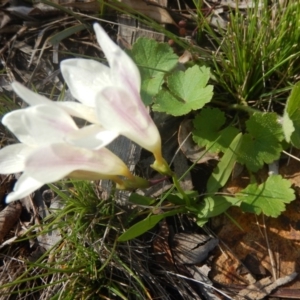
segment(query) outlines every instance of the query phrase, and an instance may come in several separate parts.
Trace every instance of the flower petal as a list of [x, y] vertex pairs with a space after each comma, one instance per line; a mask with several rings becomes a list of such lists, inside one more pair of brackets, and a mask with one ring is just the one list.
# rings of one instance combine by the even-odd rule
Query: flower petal
[[87, 106], [81, 103], [68, 101], [65, 101], [61, 102], [55, 102], [55, 106], [56, 105], [65, 111], [70, 115], [76, 117], [86, 120], [92, 123], [97, 123], [97, 117], [95, 111], [93, 107]]
[[115, 84], [111, 80], [111, 70], [106, 66], [94, 60], [75, 58], [77, 59], [68, 59], [61, 62], [60, 66], [62, 74], [74, 98], [75, 98], [84, 104], [88, 106], [95, 107], [94, 98], [94, 94], [98, 92], [103, 88], [107, 86], [111, 86]]
[[[124, 88], [129, 87], [133, 90], [140, 92], [141, 80], [140, 73], [136, 65], [130, 57], [117, 45], [112, 41], [105, 31], [99, 24], [95, 23], [94, 28], [98, 42], [106, 56], [110, 66], [111, 70], [111, 76], [115, 79], [119, 87], [121, 83]], [[115, 82], [115, 80], [112, 81]]]
[[54, 105], [58, 106], [64, 110], [69, 114], [76, 117], [81, 118], [93, 123], [96, 122], [96, 116], [94, 110], [90, 107], [83, 105], [83, 104], [71, 101], [53, 101], [32, 91], [20, 83], [18, 82], [13, 82], [11, 85], [17, 95], [23, 99], [27, 103], [32, 106], [43, 104]]
[[25, 197], [29, 195], [39, 188], [43, 186], [44, 184], [37, 180], [29, 176], [25, 173], [23, 173], [20, 177], [16, 183], [14, 187], [14, 191], [7, 195], [6, 199], [6, 203], [10, 203], [11, 202]]
[[17, 143], [19, 144], [9, 145], [5, 147], [0, 150], [0, 173], [3, 174], [9, 174], [21, 172], [24, 170], [26, 158], [31, 154], [34, 149], [34, 148], [25, 145], [21, 143]]
[[[131, 176], [131, 174], [127, 167], [121, 159], [105, 148], [98, 150], [89, 150], [65, 144], [52, 144], [52, 145], [38, 149], [29, 156], [25, 163], [25, 169], [27, 174], [33, 178], [41, 181], [44, 183], [50, 183], [61, 179], [73, 172], [82, 170], [99, 174], [99, 179], [102, 175], [105, 179], [109, 176], [116, 175]], [[86, 180], [86, 175], [82, 177]]]
[[78, 129], [73, 119], [63, 110], [58, 107], [51, 105], [42, 104], [14, 111], [6, 114], [1, 122], [10, 129], [9, 130], [13, 132], [20, 141], [28, 145], [33, 145], [31, 146], [50, 144], [50, 143], [62, 141], [65, 135], [73, 131]]
[[45, 104], [49, 104], [49, 102], [52, 103], [52, 101], [51, 100], [32, 91], [20, 83], [15, 81], [11, 85], [15, 93], [27, 103], [32, 106], [36, 105]]
[[70, 144], [80, 147], [90, 149], [99, 149], [104, 147], [113, 141], [119, 134], [109, 130], [107, 130], [102, 127], [98, 125], [89, 125], [91, 126], [86, 126], [66, 136], [65, 141]]
[[103, 126], [105, 128], [119, 133], [120, 134], [125, 136], [138, 144], [142, 147], [153, 153], [161, 150], [161, 141], [159, 133], [154, 123], [150, 117], [145, 107], [141, 101], [136, 101], [125, 91], [119, 88], [110, 87], [105, 89], [97, 95], [97, 103], [96, 110], [99, 121]]

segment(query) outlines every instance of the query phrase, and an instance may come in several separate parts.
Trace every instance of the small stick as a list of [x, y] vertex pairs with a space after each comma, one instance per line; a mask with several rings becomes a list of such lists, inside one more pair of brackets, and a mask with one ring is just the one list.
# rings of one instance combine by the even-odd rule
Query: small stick
[[17, 33], [0, 49], [0, 55], [3, 54], [4, 50], [5, 52], [6, 50], [14, 40], [16, 40], [18, 37], [19, 36], [25, 31], [27, 30], [27, 26], [23, 26], [23, 27], [19, 29]]
[[277, 278], [276, 269], [276, 263], [274, 257], [273, 251], [271, 250], [267, 233], [265, 221], [264, 214], [262, 214], [263, 220], [263, 225], [265, 237], [268, 250], [268, 252], [270, 259], [271, 266], [274, 280], [278, 279]]

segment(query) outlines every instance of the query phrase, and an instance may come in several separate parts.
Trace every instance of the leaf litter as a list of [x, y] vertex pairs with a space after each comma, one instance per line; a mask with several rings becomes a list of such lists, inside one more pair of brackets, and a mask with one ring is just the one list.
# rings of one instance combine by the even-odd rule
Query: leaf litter
[[[242, 286], [246, 283], [251, 284], [247, 279], [248, 269], [253, 269], [254, 264], [262, 270], [252, 272], [256, 279], [259, 280], [267, 275], [274, 277], [267, 285], [279, 278], [283, 278], [292, 274], [292, 278], [294, 278], [294, 272], [299, 273], [299, 251], [295, 250], [299, 247], [300, 236], [300, 232], [298, 224], [299, 204], [299, 195], [296, 200], [287, 205], [287, 209], [277, 218], [262, 218], [262, 215], [256, 216], [249, 213], [241, 213], [241, 211], [233, 207], [229, 209], [228, 214], [240, 225], [241, 229], [237, 228], [234, 223], [229, 222], [225, 215], [216, 217], [212, 221], [212, 228], [216, 229], [221, 243], [222, 253], [215, 259], [211, 274], [213, 279], [230, 289], [230, 285], [233, 289]], [[283, 163], [278, 172], [285, 178], [292, 179], [293, 186], [297, 187], [300, 179], [298, 170], [300, 166], [299, 162], [294, 161], [289, 163]], [[237, 193], [243, 189], [247, 184], [249, 178], [244, 171], [239, 177], [228, 182], [223, 192], [230, 193]], [[299, 280], [294, 280], [290, 283], [288, 288], [283, 288], [273, 294], [275, 296], [292, 298], [299, 297]], [[257, 174], [261, 178], [267, 178], [267, 172], [265, 169]], [[247, 262], [248, 255], [257, 257], [256, 262], [251, 261]], [[239, 271], [243, 265], [242, 260], [246, 264], [247, 270], [243, 272]], [[263, 299], [258, 296], [249, 299]], [[274, 264], [273, 259], [275, 260], [275, 266], [271, 266]], [[275, 267], [276, 274], [273, 273]], [[250, 293], [250, 285], [248, 291]], [[261, 285], [258, 289], [262, 289]], [[222, 248], [222, 241], [224, 244]]]

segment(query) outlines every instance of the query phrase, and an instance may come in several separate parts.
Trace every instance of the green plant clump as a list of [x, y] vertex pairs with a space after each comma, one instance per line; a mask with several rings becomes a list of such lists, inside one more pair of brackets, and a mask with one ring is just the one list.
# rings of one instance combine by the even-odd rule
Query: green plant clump
[[[5, 283], [1, 285], [1, 296], [6, 297], [10, 296], [23, 297], [27, 294], [26, 299], [99, 299], [104, 297], [108, 299], [151, 299], [148, 288], [153, 296], [158, 290], [162, 290], [158, 281], [155, 285], [149, 283], [148, 256], [147, 248], [142, 252], [143, 247], [136, 241], [122, 245], [117, 243], [116, 239], [120, 233], [120, 225], [127, 226], [128, 215], [118, 207], [112, 199], [101, 200], [95, 192], [93, 184], [85, 181], [69, 181], [57, 186], [52, 185], [52, 189], [57, 193], [59, 201], [59, 208], [50, 208], [50, 214], [43, 221], [42, 227], [36, 226], [30, 229], [30, 235], [32, 239], [38, 238], [41, 244], [48, 246], [38, 256], [22, 262], [14, 261], [10, 267], [19, 269], [14, 274], [14, 281], [7, 279]], [[145, 266], [141, 265], [140, 261], [145, 261]]]
[[255, 6], [246, 10], [233, 9], [229, 14], [229, 19], [228, 24], [225, 28], [220, 26], [215, 30], [210, 26], [199, 8], [197, 21], [199, 26], [208, 37], [214, 47], [214, 51], [208, 58], [207, 62], [212, 67], [212, 71], [217, 85], [222, 87], [223, 91], [229, 95], [227, 101], [234, 103], [245, 105], [253, 103], [257, 106], [268, 106], [270, 98], [279, 98], [284, 90], [289, 89], [291, 84], [295, 83], [295, 77], [300, 73], [299, 61], [300, 47], [299, 43], [300, 35], [300, 6], [296, 3], [291, 3], [286, 4], [269, 6], [267, 1], [254, 1]]

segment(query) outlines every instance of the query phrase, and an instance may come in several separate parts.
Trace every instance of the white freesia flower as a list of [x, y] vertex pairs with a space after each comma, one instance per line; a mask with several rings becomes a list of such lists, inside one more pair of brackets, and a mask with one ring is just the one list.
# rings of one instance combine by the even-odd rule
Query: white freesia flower
[[[57, 106], [45, 104], [42, 104], [14, 111], [5, 115], [2, 122], [18, 139], [20, 143], [8, 146], [0, 150], [0, 173], [5, 174], [23, 172], [16, 184], [13, 192], [8, 195], [6, 201], [9, 202], [19, 199], [28, 195], [45, 184], [53, 182], [63, 178], [67, 176], [84, 179], [99, 179], [104, 178], [111, 179], [120, 184], [124, 182], [117, 176], [120, 175], [131, 178], [133, 177], [124, 162], [106, 148], [99, 146], [99, 139], [92, 126], [79, 129], [69, 114]], [[98, 150], [90, 150], [94, 148]]]
[[76, 102], [72, 101], [53, 101], [47, 98], [32, 91], [20, 83], [15, 81], [11, 85], [15, 93], [23, 100], [28, 104], [32, 106], [43, 104], [52, 105], [58, 106], [72, 116], [84, 119], [92, 123], [97, 123], [97, 117], [94, 109], [81, 103]]
[[[97, 118], [96, 113], [94, 109], [81, 103], [70, 101], [53, 101], [45, 97], [34, 92], [27, 88], [19, 82], [13, 82], [11, 85], [13, 89], [19, 97], [21, 97], [25, 102], [31, 106], [34, 106], [43, 104], [61, 108], [70, 115], [76, 117], [87, 120], [92, 123], [97, 123]], [[83, 127], [80, 132], [76, 132], [76, 136], [73, 135], [75, 139], [77, 139], [76, 143], [78, 146], [80, 142], [77, 138], [81, 138], [81, 146], [89, 148], [98, 148], [103, 147], [107, 145], [113, 141], [118, 135], [118, 134], [112, 131], [108, 130], [104, 128], [99, 124], [96, 124], [84, 127]], [[69, 136], [70, 140], [68, 141], [71, 143], [72, 136]]]
[[81, 58], [64, 60], [60, 65], [63, 76], [73, 96], [83, 104], [87, 106], [95, 108], [96, 114], [98, 119], [97, 123], [102, 125], [106, 129], [127, 137], [149, 151], [153, 153], [158, 164], [164, 163], [161, 152], [161, 139], [158, 130], [151, 118], [140, 97], [141, 78], [137, 67], [130, 57], [118, 46], [112, 41], [103, 29], [97, 23], [94, 26], [98, 42], [107, 58], [110, 67], [108, 67], [94, 60], [82, 59]]

